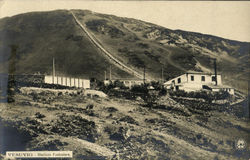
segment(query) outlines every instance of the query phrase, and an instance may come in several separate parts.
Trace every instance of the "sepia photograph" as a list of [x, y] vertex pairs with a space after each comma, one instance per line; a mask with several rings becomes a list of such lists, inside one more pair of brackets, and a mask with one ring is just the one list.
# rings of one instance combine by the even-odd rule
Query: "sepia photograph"
[[42, 160], [47, 159], [62, 160], [250, 160], [250, 108], [249, 103], [250, 59], [250, 1], [154, 1], [74, 0], [0, 0], [0, 160]]

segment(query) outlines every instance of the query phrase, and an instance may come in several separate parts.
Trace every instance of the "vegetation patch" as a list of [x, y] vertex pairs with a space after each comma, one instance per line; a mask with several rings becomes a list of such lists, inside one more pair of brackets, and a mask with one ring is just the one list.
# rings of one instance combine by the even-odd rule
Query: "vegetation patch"
[[148, 49], [149, 47], [150, 46], [146, 43], [137, 43], [136, 45], [141, 48]]
[[97, 138], [97, 134], [95, 122], [85, 119], [80, 116], [74, 115], [69, 115], [61, 114], [63, 115], [59, 115], [57, 121], [54, 123], [52, 129], [51, 127], [51, 132], [67, 137], [71, 136], [75, 136], [81, 139], [87, 140], [93, 142], [95, 142], [95, 138]]
[[119, 110], [113, 107], [107, 107], [106, 110], [111, 113], [116, 112]]
[[42, 124], [42, 123], [35, 119], [29, 118], [31, 117], [26, 117], [23, 123], [24, 123], [25, 126], [26, 124], [26, 130], [31, 134], [35, 136], [39, 134], [48, 134], [48, 132], [47, 132]]
[[126, 123], [134, 124], [138, 125], [138, 122], [137, 122], [131, 117], [127, 115], [119, 119], [119, 121], [128, 122]]
[[43, 142], [37, 144], [36, 147], [31, 148], [34, 150], [42, 150], [40, 151], [47, 150], [52, 150], [50, 151], [56, 150], [60, 150], [64, 147], [62, 146], [65, 146], [69, 144], [66, 142], [61, 142], [61, 141], [57, 139], [52, 139], [54, 140], [51, 140]]
[[93, 19], [95, 20], [91, 20], [87, 22], [86, 23], [87, 27], [92, 30], [103, 34], [107, 34], [111, 36], [111, 38], [117, 38], [121, 37], [125, 35], [121, 30], [116, 27], [112, 25], [109, 25], [107, 20], [103, 19]]
[[39, 112], [38, 112], [35, 114], [36, 118], [41, 119], [47, 117]]
[[210, 103], [214, 100], [219, 100], [230, 99], [231, 95], [227, 92], [226, 91], [214, 92], [203, 91], [195, 92], [186, 92], [183, 90], [179, 90], [177, 91], [169, 92], [170, 96], [175, 97], [186, 97], [190, 98], [203, 99], [208, 102]]

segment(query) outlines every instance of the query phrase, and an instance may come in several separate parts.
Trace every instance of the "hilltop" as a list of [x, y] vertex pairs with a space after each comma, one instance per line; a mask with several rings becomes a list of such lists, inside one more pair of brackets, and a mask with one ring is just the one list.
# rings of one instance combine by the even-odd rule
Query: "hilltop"
[[[218, 63], [218, 70], [223, 76], [223, 82], [247, 93], [248, 89], [246, 88], [249, 78], [249, 69], [248, 65], [249, 61], [250, 43], [230, 40], [214, 36], [197, 33], [178, 30], [172, 30], [153, 24], [134, 19], [120, 17], [92, 12], [87, 10], [72, 10], [78, 20], [82, 24], [101, 46], [111, 53], [115, 58], [138, 73], [142, 73], [144, 65], [148, 76], [152, 77], [156, 80], [161, 79], [161, 70], [163, 67], [164, 73], [164, 78], [166, 80], [190, 70], [196, 71], [213, 72], [213, 58], [216, 58]], [[52, 68], [52, 57], [56, 58], [56, 69], [58, 74], [89, 78], [93, 77], [103, 81], [104, 77], [104, 70], [108, 71], [111, 65], [113, 78], [135, 78], [133, 74], [125, 71], [106, 56], [103, 53], [89, 38], [76, 21], [69, 10], [57, 10], [48, 12], [34, 12], [17, 15], [12, 17], [4, 18], [0, 20], [0, 63], [1, 65], [0, 72], [13, 72], [19, 74], [31, 74], [39, 72], [45, 74], [51, 74]]]

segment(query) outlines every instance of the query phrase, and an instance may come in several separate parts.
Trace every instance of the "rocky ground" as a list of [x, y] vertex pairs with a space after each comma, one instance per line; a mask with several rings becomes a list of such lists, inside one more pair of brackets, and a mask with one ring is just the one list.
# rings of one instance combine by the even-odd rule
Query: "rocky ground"
[[5, 138], [0, 144], [1, 155], [3, 159], [6, 150], [73, 150], [74, 159], [171, 159], [197, 159], [220, 160], [249, 159], [250, 144], [245, 150], [237, 150], [235, 147], [235, 141], [239, 138], [244, 138], [249, 145], [250, 139], [249, 135], [250, 131], [249, 119], [240, 117], [228, 111], [228, 107], [189, 100], [178, 99], [167, 96], [162, 97], [157, 101], [159, 108], [149, 108], [145, 107], [143, 100], [139, 98], [133, 101], [121, 98], [109, 97], [102, 98], [95, 96], [84, 96], [83, 92], [71, 91], [62, 92], [51, 89], [36, 91], [33, 90], [27, 91], [27, 87], [25, 92], [20, 92], [15, 94], [15, 102], [7, 104], [2, 102], [0, 105], [0, 134]]

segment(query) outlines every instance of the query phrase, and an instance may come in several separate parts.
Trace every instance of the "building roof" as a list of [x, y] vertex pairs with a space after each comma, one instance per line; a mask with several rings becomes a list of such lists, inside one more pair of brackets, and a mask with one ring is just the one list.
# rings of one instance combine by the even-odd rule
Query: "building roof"
[[[214, 73], [203, 72], [189, 71], [185, 73], [188, 74], [194, 74], [207, 75], [214, 75]], [[217, 75], [221, 75], [219, 74], [217, 73]]]
[[[175, 78], [172, 78], [166, 81], [165, 83], [167, 83], [178, 77], [179, 77], [186, 74], [193, 74], [206, 75], [216, 75], [214, 73], [198, 72], [193, 71], [189, 71], [185, 73], [175, 77]], [[216, 74], [218, 75], [222, 76], [220, 74]]]

